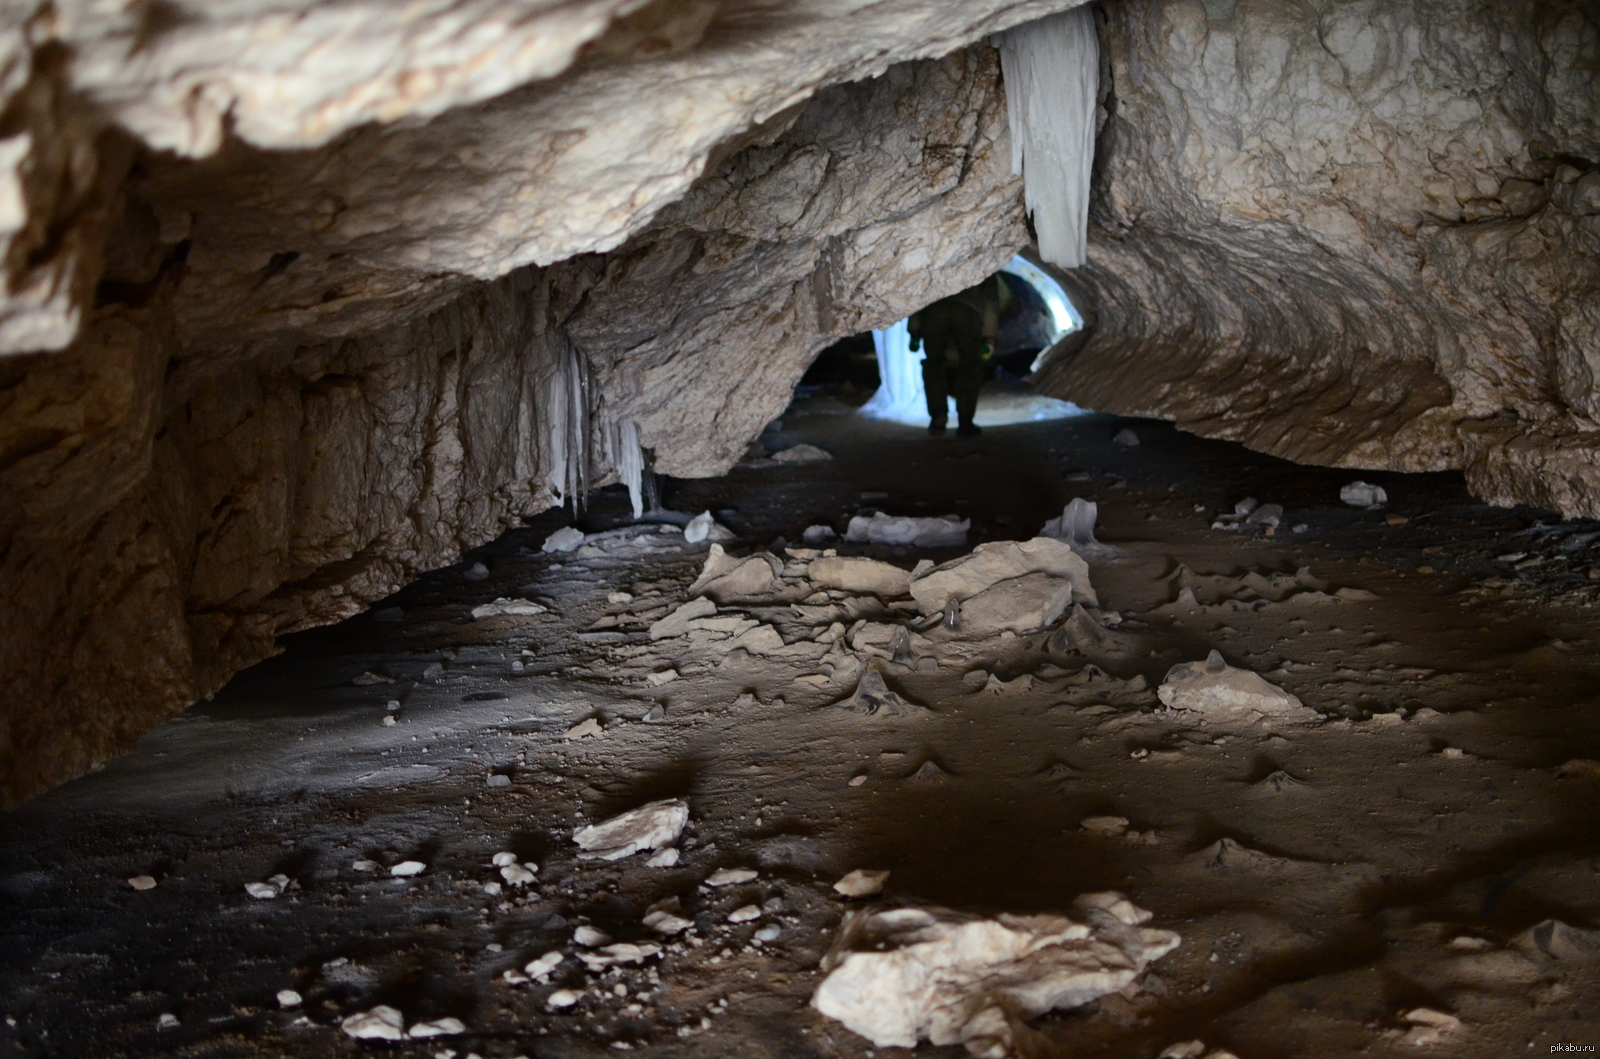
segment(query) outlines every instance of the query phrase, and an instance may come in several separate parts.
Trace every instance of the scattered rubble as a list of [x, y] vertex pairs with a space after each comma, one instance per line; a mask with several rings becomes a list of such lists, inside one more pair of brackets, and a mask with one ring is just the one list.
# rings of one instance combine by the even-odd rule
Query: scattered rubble
[[1075, 904], [1084, 922], [1053, 915], [1003, 915], [991, 920], [938, 908], [903, 908], [849, 912], [823, 965], [826, 977], [813, 998], [813, 1007], [881, 1047], [914, 1047], [924, 1039], [936, 1045], [964, 1044], [974, 1056], [1001, 1057], [1013, 1054], [1016, 1020], [1028, 1020], [1051, 1010], [1073, 1008], [1128, 986], [1152, 963], [1181, 942], [1175, 933], [1143, 927], [1151, 916], [1114, 893], [1085, 895]]

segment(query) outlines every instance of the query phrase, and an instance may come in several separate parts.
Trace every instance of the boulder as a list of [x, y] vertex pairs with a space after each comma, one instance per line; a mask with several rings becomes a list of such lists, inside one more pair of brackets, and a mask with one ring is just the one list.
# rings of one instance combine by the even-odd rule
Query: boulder
[[1033, 573], [1042, 573], [1071, 582], [1073, 589], [1072, 601], [1098, 607], [1098, 601], [1091, 582], [1087, 562], [1066, 543], [1046, 537], [1037, 537], [1025, 542], [1004, 541], [981, 544], [968, 555], [936, 566], [910, 583], [909, 591], [924, 615], [942, 612], [949, 600], [965, 601], [1000, 582]]

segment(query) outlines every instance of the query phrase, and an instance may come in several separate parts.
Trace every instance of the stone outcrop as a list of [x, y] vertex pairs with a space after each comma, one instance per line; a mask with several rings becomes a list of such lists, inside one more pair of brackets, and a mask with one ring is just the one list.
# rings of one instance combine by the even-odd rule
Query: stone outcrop
[[1441, 0], [1386, 6], [1355, 0], [1293, 4], [1246, 0], [1127, 0], [1106, 6], [1103, 127], [1099, 141], [1089, 266], [1074, 273], [1097, 309], [1099, 328], [1077, 352], [1055, 357], [1045, 385], [1089, 407], [1174, 420], [1189, 430], [1305, 462], [1396, 470], [1465, 469], [1472, 489], [1496, 503], [1530, 502], [1582, 515], [1600, 515], [1600, 94], [1600, 18], [1593, 6], [1547, 0], [1519, 7], [1516, 17], [1485, 0]]
[[[1028, 239], [1009, 159], [997, 58], [986, 45], [939, 59], [899, 64], [873, 80], [833, 87], [744, 135], [705, 176], [618, 247], [544, 267], [522, 266], [493, 281], [324, 261], [314, 268], [285, 252], [242, 272], [240, 245], [287, 246], [255, 212], [262, 197], [292, 191], [297, 174], [335, 165], [349, 144], [275, 155], [233, 144], [201, 164], [144, 158], [126, 187], [117, 237], [125, 272], [101, 284], [101, 306], [68, 349], [0, 360], [0, 540], [0, 664], [9, 694], [0, 719], [0, 768], [8, 801], [100, 762], [159, 720], [271, 652], [275, 635], [344, 617], [562, 497], [567, 450], [587, 448], [582, 469], [594, 486], [615, 480], [625, 425], [653, 455], [656, 469], [681, 476], [721, 473], [784, 405], [815, 352], [837, 337], [887, 322], [996, 268]], [[177, 200], [192, 219], [180, 243], [168, 245], [159, 217]], [[374, 295], [353, 311], [316, 287], [344, 282]], [[579, 409], [568, 398], [580, 374], [591, 398]], [[125, 253], [142, 231], [150, 252]], [[554, 426], [575, 413], [583, 419], [571, 432]]]

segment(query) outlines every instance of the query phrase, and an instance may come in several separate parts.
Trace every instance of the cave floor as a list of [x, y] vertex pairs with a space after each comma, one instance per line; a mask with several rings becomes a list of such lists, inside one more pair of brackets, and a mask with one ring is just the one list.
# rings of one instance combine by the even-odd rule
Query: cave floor
[[[1428, 1031], [1404, 1017], [1418, 1007], [1454, 1014], [1462, 1024], [1422, 1050], [1466, 1056], [1527, 1055], [1600, 1042], [1600, 884], [1596, 586], [1596, 525], [1474, 503], [1456, 475], [1396, 476], [1303, 468], [1141, 421], [1137, 448], [1110, 443], [1123, 421], [1097, 416], [996, 428], [968, 440], [861, 421], [826, 396], [798, 402], [766, 444], [816, 443], [835, 455], [825, 464], [741, 466], [723, 479], [675, 482], [671, 507], [719, 510], [745, 552], [873, 506], [898, 514], [971, 516], [974, 542], [1029, 537], [1073, 495], [1098, 501], [1106, 553], [1091, 563], [1105, 635], [1070, 643], [1051, 633], [975, 639], [933, 628], [897, 663], [872, 631], [906, 616], [865, 596], [830, 599], [853, 649], [786, 604], [722, 608], [776, 628], [786, 646], [744, 650], [710, 632], [650, 642], [647, 625], [684, 601], [708, 548], [654, 527], [630, 530], [616, 489], [598, 495], [580, 524], [603, 535], [570, 555], [539, 552], [562, 515], [545, 514], [339, 626], [286, 637], [283, 653], [144, 737], [135, 751], [0, 818], [0, 1055], [589, 1056], [626, 1050], [667, 1056], [890, 1056], [807, 1006], [845, 905], [830, 884], [855, 867], [891, 871], [881, 903], [927, 902], [979, 913], [1068, 911], [1078, 893], [1117, 889], [1184, 939], [1128, 991], [1033, 1021], [1018, 1045], [1027, 1055], [1151, 1057], [1184, 1040], [1258, 1057], [1415, 1054]], [[1160, 708], [1153, 690], [1170, 667], [1215, 650], [1302, 698], [1323, 720], [1228, 727]], [[687, 798], [692, 813], [675, 867], [575, 859], [573, 828], [667, 796]], [[378, 1003], [397, 1008], [409, 1023], [455, 1016], [464, 1035], [400, 1042], [353, 1041], [339, 1020]], [[575, 958], [577, 925], [665, 947], [643, 963], [590, 973]], [[866, 716], [838, 708], [866, 664], [928, 712]], [[1210, 528], [1246, 494], [1287, 509], [1278, 533]], [[640, 923], [649, 906], [676, 897], [692, 932], [658, 939]], [[536, 882], [490, 894], [499, 850], [539, 866]], [[1384, 511], [1342, 506], [1337, 490], [1357, 476], [1387, 487]], [[543, 600], [548, 613], [471, 619], [470, 607], [503, 597]], [[551, 949], [567, 954], [546, 983], [506, 980]], [[961, 552], [840, 546], [902, 565]], [[755, 879], [712, 890], [701, 883], [717, 867], [755, 868]], [[292, 882], [276, 899], [252, 899], [244, 886], [281, 874]], [[559, 987], [583, 993], [575, 1007], [552, 1013], [546, 999]], [[1097, 815], [1127, 818], [1100, 833], [1080, 826]], [[410, 879], [388, 874], [403, 859], [426, 865]], [[754, 904], [760, 918], [732, 925], [728, 913]], [[565, 737], [592, 717], [599, 735]]]

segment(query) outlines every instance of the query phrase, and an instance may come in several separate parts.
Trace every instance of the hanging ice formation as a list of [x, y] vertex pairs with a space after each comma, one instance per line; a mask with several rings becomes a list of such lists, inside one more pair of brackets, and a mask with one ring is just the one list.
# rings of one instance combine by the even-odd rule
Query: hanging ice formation
[[1066, 268], [1081, 266], [1085, 261], [1088, 203], [1093, 157], [1098, 69], [1098, 42], [1092, 14], [1087, 5], [1028, 23], [997, 35], [1007, 96], [1013, 171], [1023, 176], [1026, 208], [1033, 217], [1040, 253], [1047, 262]]
[[[642, 516], [644, 459], [636, 423], [630, 419], [617, 420], [605, 415], [595, 416], [592, 411], [593, 396], [586, 357], [570, 345], [565, 348], [546, 384], [543, 413], [549, 440], [551, 493], [560, 505], [572, 504], [574, 511], [586, 502], [597, 454], [603, 466], [614, 468], [629, 493], [634, 518]], [[593, 434], [598, 433], [602, 452], [592, 452]]]

